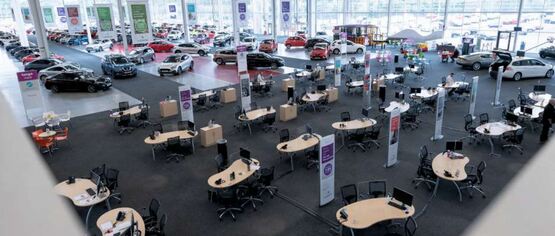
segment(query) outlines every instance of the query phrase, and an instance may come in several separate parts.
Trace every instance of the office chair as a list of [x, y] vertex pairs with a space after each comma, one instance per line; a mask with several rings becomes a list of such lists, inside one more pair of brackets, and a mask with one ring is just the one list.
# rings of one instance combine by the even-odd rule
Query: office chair
[[258, 186], [256, 181], [254, 182], [250, 182], [239, 186], [238, 189], [239, 200], [243, 202], [241, 203], [240, 207], [244, 210], [246, 206], [251, 205], [254, 211], [256, 211], [257, 207], [256, 203], [264, 204], [264, 202], [262, 199], [258, 198], [259, 194], [259, 191]]
[[341, 121], [346, 122], [344, 121], [349, 121], [351, 120], [350, 113], [348, 112], [341, 112], [340, 116], [341, 120]]
[[353, 203], [358, 201], [358, 193], [357, 188], [355, 184], [348, 184], [350, 185], [345, 185], [340, 188], [342, 199], [345, 206]]
[[312, 149], [307, 151], [305, 151], [305, 156], [307, 161], [306, 165], [306, 169], [311, 169], [312, 167], [316, 167], [315, 170], [318, 171], [319, 169], [319, 155], [318, 146], [317, 146]]
[[236, 220], [235, 212], [240, 212], [244, 211], [241, 208], [235, 207], [238, 203], [237, 194], [235, 189], [222, 189], [217, 193], [218, 195], [219, 202], [222, 206], [221, 208], [217, 209], [217, 212], [219, 220], [222, 221], [224, 216], [228, 214], [232, 217], [233, 221], [237, 221]]
[[270, 82], [266, 82], [262, 89], [262, 95], [267, 96], [272, 96], [273, 94], [271, 93], [272, 83]]
[[118, 109], [119, 107], [119, 111], [124, 111], [129, 109], [129, 102], [125, 101], [123, 102], [119, 102]]
[[131, 118], [130, 114], [125, 114], [121, 116], [120, 116], [117, 121], [117, 125], [119, 128], [118, 132], [120, 133], [118, 134], [124, 134], [122, 133], [126, 132], [130, 134], [134, 129], [135, 128], [131, 127], [130, 128]]
[[519, 102], [521, 106], [532, 105], [533, 105], [538, 101], [533, 100], [529, 98], [525, 95], [523, 94], [519, 94], [518, 97]]
[[149, 119], [149, 110], [148, 105], [141, 107], [141, 111], [137, 117], [137, 121], [138, 120], [141, 122], [137, 125], [144, 128], [145, 128], [149, 125], [153, 125], [152, 124]]
[[271, 131], [275, 133], [277, 130], [277, 129], [274, 125], [274, 124], [276, 120], [276, 113], [274, 112], [275, 113], [270, 113], [265, 115], [263, 119], [263, 123], [265, 124], [265, 128], [264, 126], [263, 129], [265, 132]]
[[486, 166], [486, 162], [485, 161], [481, 161], [476, 169], [476, 173], [472, 173], [474, 168], [473, 166], [470, 166], [470, 171], [467, 172], [473, 174], [468, 174], [467, 179], [464, 180], [463, 183], [466, 183], [466, 186], [461, 187], [461, 191], [463, 189], [467, 189], [470, 197], [471, 198], [473, 197], [471, 189], [477, 191], [481, 194], [483, 198], [487, 198], [482, 188], [483, 178], [483, 174], [485, 170]]
[[145, 225], [149, 225], [156, 224], [156, 223], [158, 220], [158, 212], [160, 208], [161, 205], [158, 199], [153, 198], [150, 202], [148, 209], [148, 216], [146, 213], [147, 208], [142, 208], [143, 213], [141, 215], [145, 223]]
[[[52, 156], [52, 152], [55, 144], [54, 141], [54, 137], [50, 137], [44, 138], [37, 137], [35, 140], [39, 148], [39, 151], [44, 154], [44, 153], [48, 153], [51, 158]], [[46, 151], [43, 151], [44, 150]]]
[[110, 191], [111, 195], [109, 197], [110, 199], [113, 198], [117, 200], [121, 204], [122, 193], [116, 192], [117, 187], [119, 187], [118, 181], [119, 171], [119, 170], [111, 168], [107, 168], [105, 177], [106, 181], [106, 186]]
[[184, 120], [186, 121], [183, 121], [181, 120], [177, 122], [177, 129], [181, 131], [188, 130], [188, 121]]
[[216, 108], [223, 107], [223, 106], [220, 101], [221, 99], [221, 90], [216, 90], [214, 94], [210, 99], [210, 108]]
[[62, 129], [64, 130], [58, 131], [57, 131], [56, 135], [53, 137], [55, 142], [56, 146], [61, 142], [65, 142], [64, 141], [68, 142], [68, 144], [70, 144], [69, 137], [69, 129], [70, 128], [66, 127]]
[[307, 103], [298, 96], [296, 96], [295, 99], [295, 103], [297, 104], [299, 112], [305, 111], [307, 107]]
[[368, 147], [371, 147], [368, 145], [372, 144], [375, 145], [378, 150], [381, 146], [380, 143], [378, 143], [379, 136], [382, 125], [380, 124], [376, 124], [372, 126], [369, 131], [365, 133], [366, 138], [363, 143]]
[[358, 148], [361, 149], [364, 153], [366, 150], [366, 146], [364, 143], [365, 135], [365, 131], [366, 129], [362, 128], [364, 129], [358, 129], [353, 133], [351, 133], [348, 137], [348, 139], [353, 143], [348, 144], [348, 148], [355, 152], [357, 147]]
[[436, 104], [437, 100], [437, 96], [433, 96], [428, 98], [423, 98], [421, 101], [422, 107], [422, 111], [426, 110], [427, 111], [435, 112]]
[[410, 216], [405, 220], [404, 229], [404, 234], [396, 233], [388, 233], [384, 236], [414, 236], [418, 227], [416, 222], [414, 218], [411, 216]]
[[152, 127], [153, 127], [153, 131], [157, 131], [161, 133], [163, 133], [164, 132], [163, 127], [164, 126], [160, 123], [156, 123], [158, 124], [153, 124]]
[[431, 184], [435, 185], [437, 180], [437, 176], [434, 172], [432, 166], [432, 160], [428, 158], [430, 154], [428, 151], [426, 146], [425, 145], [420, 148], [419, 156], [420, 160], [419, 165], [417, 171], [417, 175], [412, 181], [413, 184], [415, 184], [415, 190], [421, 183], [425, 183], [430, 191], [432, 188], [430, 184]]
[[253, 101], [253, 102], [250, 103], [250, 106], [251, 110], [254, 110], [258, 109], [257, 103]]
[[281, 129], [279, 133], [279, 141], [280, 143], [285, 142], [290, 140], [290, 134], [288, 129], [286, 127], [285, 129]]
[[508, 102], [508, 110], [511, 112], [513, 112], [517, 107], [516, 103], [514, 99], [510, 99]]
[[260, 176], [258, 180], [257, 179], [258, 182], [261, 186], [258, 195], [260, 198], [264, 193], [268, 192], [269, 193], [271, 198], [273, 198], [276, 192], [277, 194], [278, 190], [278, 187], [271, 185], [271, 184], [274, 179], [275, 166], [273, 166], [269, 168], [262, 168], [260, 171]]
[[355, 88], [352, 85], [351, 87], [352, 79], [350, 79], [350, 78], [346, 80], [345, 85], [345, 86], [347, 89], [345, 92], [345, 94], [352, 94], [351, 89]]
[[385, 101], [383, 101], [380, 99], [379, 98], [378, 109], [379, 113], [378, 114], [375, 118], [376, 121], [378, 121], [378, 123], [382, 123], [389, 118], [389, 116], [385, 110], [388, 107], [385, 105]]
[[524, 150], [521, 144], [523, 140], [524, 128], [522, 128], [517, 130], [504, 133], [501, 138], [508, 144], [502, 145], [503, 149], [504, 149], [508, 148], [508, 152], [510, 153], [512, 148], [517, 149], [520, 153], [522, 156]]
[[156, 225], [152, 225], [152, 226], [146, 229], [146, 231], [147, 231], [145, 235], [152, 235], [161, 236], [165, 236], [165, 226], [167, 223], [167, 215], [165, 214], [163, 214], [160, 219], [157, 226]]
[[402, 118], [401, 126], [404, 130], [407, 127], [411, 128], [411, 130], [414, 130], [418, 128], [420, 122], [417, 118], [419, 114], [418, 115], [419, 104], [415, 103], [414, 102], [406, 113], [401, 114], [401, 120]]
[[468, 135], [464, 137], [459, 139], [459, 141], [461, 141], [465, 139], [469, 139], [473, 141], [469, 143], [473, 143], [475, 141], [478, 145], [480, 142], [480, 140], [478, 138], [479, 133], [476, 131], [476, 127], [473, 124], [473, 119], [471, 114], [468, 114], [464, 116], [465, 123], [464, 128]]
[[319, 100], [316, 102], [317, 106], [317, 110], [320, 111], [326, 111], [326, 112], [331, 110], [331, 107], [329, 107], [328, 97], [327, 93], [325, 96], [321, 96]]
[[482, 125], [488, 123], [489, 123], [489, 117], [488, 113], [481, 113], [479, 116], [479, 121], [480, 125]]
[[94, 168], [89, 171], [90, 177], [89, 177], [92, 181], [94, 178], [96, 174], [102, 178], [104, 178], [106, 173], [106, 164], [103, 164]]
[[466, 84], [461, 84], [459, 87], [454, 90], [454, 94], [457, 95], [452, 99], [454, 99], [457, 101], [463, 100], [461, 101], [466, 101], [466, 97], [463, 95], [466, 93], [468, 85]]
[[365, 182], [368, 186], [368, 192], [362, 193], [359, 194], [359, 197], [368, 199], [373, 198], [385, 197], [387, 192], [386, 189], [386, 181], [384, 180], [372, 180]]
[[197, 111], [204, 111], [208, 110], [207, 105], [207, 98], [206, 94], [200, 94], [197, 100], [196, 101], [194, 108]]
[[167, 139], [166, 146], [166, 150], [170, 152], [170, 154], [166, 156], [166, 162], [168, 162], [172, 160], [175, 160], [177, 164], [180, 160], [180, 158], [184, 158], [183, 151], [183, 146], [181, 145], [181, 141], [179, 136], [175, 136], [177, 137], [172, 137]]

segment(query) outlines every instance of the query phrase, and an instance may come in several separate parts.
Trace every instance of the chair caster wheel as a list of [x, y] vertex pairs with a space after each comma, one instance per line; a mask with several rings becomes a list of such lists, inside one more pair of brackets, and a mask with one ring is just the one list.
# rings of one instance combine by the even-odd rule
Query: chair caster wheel
[[487, 196], [483, 196], [484, 200], [486, 197]]

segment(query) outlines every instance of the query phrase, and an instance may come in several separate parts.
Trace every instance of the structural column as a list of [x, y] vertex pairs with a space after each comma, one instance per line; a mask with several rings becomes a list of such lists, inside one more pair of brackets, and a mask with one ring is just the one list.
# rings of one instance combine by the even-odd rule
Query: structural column
[[[518, 13], [517, 22], [517, 27], [520, 27], [521, 18], [522, 12], [522, 10], [524, 2], [523, 0], [520, 0]], [[513, 46], [513, 51], [516, 51], [517, 45], [517, 41], [519, 33], [520, 32], [515, 32], [515, 34]]]
[[87, 7], [87, 0], [81, 0], [82, 9], [81, 11], [83, 12], [84, 20], [86, 24], [86, 28], [89, 45], [93, 43], [91, 33], [91, 25], [88, 14]]
[[[122, 2], [122, 0], [117, 0], [117, 1], [119, 20], [120, 29], [122, 37], [122, 41], [124, 49], [124, 54], [127, 55], [128, 55], [128, 51], [127, 34], [125, 24], [125, 12], [122, 11], [123, 7]], [[29, 0], [31, 1], [33, 0]]]
[[189, 26], [188, 19], [188, 13], [187, 4], [187, 0], [181, 0], [182, 12], [183, 24], [184, 40], [187, 44], [190, 40]]
[[272, 10], [273, 14], [272, 21], [272, 39], [273, 37], [274, 41], [277, 41], [277, 15], [280, 14], [280, 18], [281, 20], [281, 2], [279, 6], [280, 8], [278, 9], [277, 10], [277, 5], [279, 5], [275, 2], [279, 0], [272, 0]]
[[387, 12], [387, 19], [386, 36], [389, 36], [390, 34], [390, 29], [391, 13], [391, 0], [388, 1]]
[[29, 46], [29, 44], [27, 36], [24, 25], [22, 13], [20, 5], [18, 0], [11, 0], [11, 3], [12, 9], [14, 13], [16, 25], [16, 32], [19, 37], [20, 42], [22, 46]]
[[234, 42], [235, 46], [238, 46], [240, 43], [240, 39], [239, 35], [240, 29], [239, 23], [238, 9], [237, 3], [239, 2], [236, 0], [232, 0], [232, 10], [233, 28]]
[[315, 35], [316, 27], [315, 28], [316, 23], [316, 19], [314, 15], [316, 11], [315, 10], [315, 1], [317, 0], [307, 0], [307, 22], [306, 33], [308, 37], [313, 37], [311, 36]]
[[37, 45], [39, 50], [40, 58], [44, 59], [48, 58], [49, 53], [48, 46], [46, 39], [46, 30], [44, 21], [42, 13], [42, 8], [39, 0], [28, 0], [32, 17], [32, 19], [36, 34]]

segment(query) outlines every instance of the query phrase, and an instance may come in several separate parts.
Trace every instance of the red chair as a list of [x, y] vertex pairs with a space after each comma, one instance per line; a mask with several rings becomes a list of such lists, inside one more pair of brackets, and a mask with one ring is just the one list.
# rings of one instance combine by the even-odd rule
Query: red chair
[[56, 143], [61, 141], [65, 141], [69, 142], [68, 137], [68, 127], [65, 127], [62, 131], [58, 132], [54, 137], [54, 141], [55, 139]]
[[39, 150], [41, 153], [45, 153], [41, 151], [44, 149], [49, 153], [50, 157], [52, 157], [52, 150], [54, 143], [54, 137], [50, 137], [44, 138], [37, 137], [35, 140], [35, 141], [39, 147]]
[[40, 134], [44, 132], [42, 129], [37, 130], [32, 132], [32, 137], [34, 140], [38, 139]]

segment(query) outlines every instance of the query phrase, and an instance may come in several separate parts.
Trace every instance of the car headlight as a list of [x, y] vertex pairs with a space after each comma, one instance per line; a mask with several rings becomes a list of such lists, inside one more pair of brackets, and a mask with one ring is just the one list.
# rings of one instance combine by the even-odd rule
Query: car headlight
[[178, 68], [176, 67], [178, 66], [175, 65], [171, 66], [171, 68], [172, 70]]

